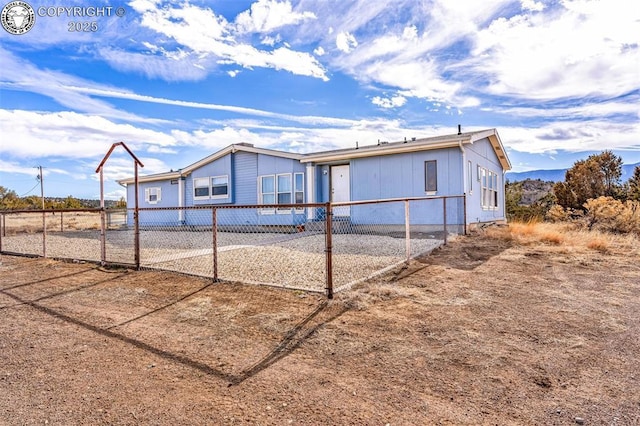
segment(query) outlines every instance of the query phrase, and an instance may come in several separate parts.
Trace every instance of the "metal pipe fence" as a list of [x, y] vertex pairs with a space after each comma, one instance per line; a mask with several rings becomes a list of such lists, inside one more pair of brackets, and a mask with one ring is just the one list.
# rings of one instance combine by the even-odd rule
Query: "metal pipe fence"
[[53, 210], [49, 211], [0, 211], [0, 253], [19, 254], [132, 266], [136, 268], [165, 270], [213, 278], [213, 280], [265, 285], [324, 293], [331, 299], [334, 293], [381, 274], [415, 257], [422, 255], [447, 242], [449, 236], [466, 232], [465, 196], [411, 198], [333, 203], [229, 206], [225, 205], [166, 208]]

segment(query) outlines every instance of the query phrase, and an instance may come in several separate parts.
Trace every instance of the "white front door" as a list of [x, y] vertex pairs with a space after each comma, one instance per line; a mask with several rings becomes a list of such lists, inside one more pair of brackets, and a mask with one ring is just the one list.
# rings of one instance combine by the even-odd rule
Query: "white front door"
[[[346, 202], [350, 201], [350, 182], [349, 165], [331, 166], [331, 202], [335, 203], [338, 202]], [[344, 206], [342, 207], [337, 207], [333, 210], [334, 216], [350, 216], [350, 206]]]

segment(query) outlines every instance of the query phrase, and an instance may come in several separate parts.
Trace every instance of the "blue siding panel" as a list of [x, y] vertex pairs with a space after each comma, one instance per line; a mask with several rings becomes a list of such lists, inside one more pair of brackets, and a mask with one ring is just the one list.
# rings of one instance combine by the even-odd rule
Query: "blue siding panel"
[[[453, 195], [461, 195], [463, 191], [462, 168], [462, 154], [459, 148], [437, 150], [355, 159], [351, 161], [352, 200], [369, 200], [393, 198]], [[404, 205], [400, 203], [365, 206], [358, 208], [352, 206], [351, 221], [358, 224], [373, 224], [377, 223], [400, 224], [404, 223]], [[432, 201], [417, 204], [415, 215], [410, 215], [412, 223], [431, 224], [442, 222], [442, 201]], [[427, 194], [425, 190], [425, 161], [437, 160], [437, 190], [435, 194]], [[461, 207], [457, 207], [458, 202], [448, 207], [447, 216], [451, 223], [460, 221]]]
[[[173, 207], [178, 206], [178, 184], [174, 183], [170, 180], [139, 183], [139, 208], [150, 208]], [[140, 224], [153, 224], [159, 226], [172, 226], [178, 224], [178, 211], [169, 210], [167, 211], [140, 211]], [[149, 188], [160, 188], [160, 200], [156, 203], [150, 203], [145, 200], [145, 189]], [[127, 207], [132, 210], [135, 206], [135, 185], [131, 184], [127, 186]], [[133, 210], [128, 211], [127, 223], [133, 227]]]
[[234, 204], [242, 205], [245, 204], [257, 204], [257, 183], [258, 155], [254, 153], [242, 152], [237, 152], [233, 154], [233, 166], [234, 174], [232, 184], [235, 190], [235, 195]]

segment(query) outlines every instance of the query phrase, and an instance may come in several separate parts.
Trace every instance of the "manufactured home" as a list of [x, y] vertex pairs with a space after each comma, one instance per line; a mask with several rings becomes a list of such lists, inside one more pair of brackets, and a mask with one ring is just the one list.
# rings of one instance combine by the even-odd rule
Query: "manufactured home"
[[[212, 217], [184, 207], [215, 206], [270, 205], [270, 208], [255, 208], [242, 214], [241, 223], [255, 225], [297, 225], [320, 219], [316, 209], [300, 207], [282, 208], [272, 207], [279, 204], [331, 203], [433, 196], [464, 196], [466, 202], [456, 204], [447, 212], [454, 217], [465, 217], [467, 224], [502, 221], [506, 220], [504, 184], [504, 175], [512, 167], [496, 129], [485, 130], [351, 148], [303, 154], [261, 148], [245, 143], [234, 144], [177, 171], [139, 177], [138, 199], [140, 208], [174, 208], [140, 212], [141, 225], [184, 225], [188, 226], [211, 225]], [[358, 224], [377, 223], [400, 224], [404, 222], [404, 211], [398, 206], [390, 208], [381, 204], [364, 208], [342, 206], [334, 208], [334, 216]], [[235, 209], [219, 209], [218, 224], [239, 224], [239, 216]], [[131, 210], [135, 205], [135, 186], [133, 177], [119, 181], [127, 190], [127, 205]], [[442, 212], [427, 209], [415, 216], [426, 223], [443, 222]]]

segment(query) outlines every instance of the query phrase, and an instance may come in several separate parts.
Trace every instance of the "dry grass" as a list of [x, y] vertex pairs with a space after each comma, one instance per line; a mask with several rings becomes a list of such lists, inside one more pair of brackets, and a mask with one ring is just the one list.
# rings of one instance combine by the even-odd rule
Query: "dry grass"
[[336, 299], [347, 308], [360, 311], [367, 309], [378, 302], [400, 298], [414, 298], [421, 292], [414, 288], [399, 287], [396, 283], [382, 283], [378, 281], [372, 281], [351, 291], [340, 293]]
[[640, 252], [640, 239], [633, 234], [622, 235], [581, 228], [571, 224], [563, 223], [529, 222], [525, 223], [515, 222], [510, 224], [508, 228], [493, 232], [488, 236], [505, 239], [509, 238], [520, 245], [527, 245], [539, 243], [555, 245], [576, 250], [585, 249], [594, 250], [602, 253], [613, 252]]
[[597, 238], [593, 239], [587, 243], [587, 247], [593, 250], [595, 250], [604, 253], [608, 252], [609, 248], [609, 244], [603, 239]]
[[[92, 230], [96, 230], [100, 229], [100, 214], [97, 212], [45, 212], [45, 222], [47, 231], [54, 232]], [[43, 218], [41, 210], [27, 213], [4, 213], [4, 230], [7, 234], [12, 235], [23, 233], [31, 234], [42, 232], [43, 224]], [[109, 213], [112, 227], [117, 227], [126, 223], [126, 214], [118, 212]]]

